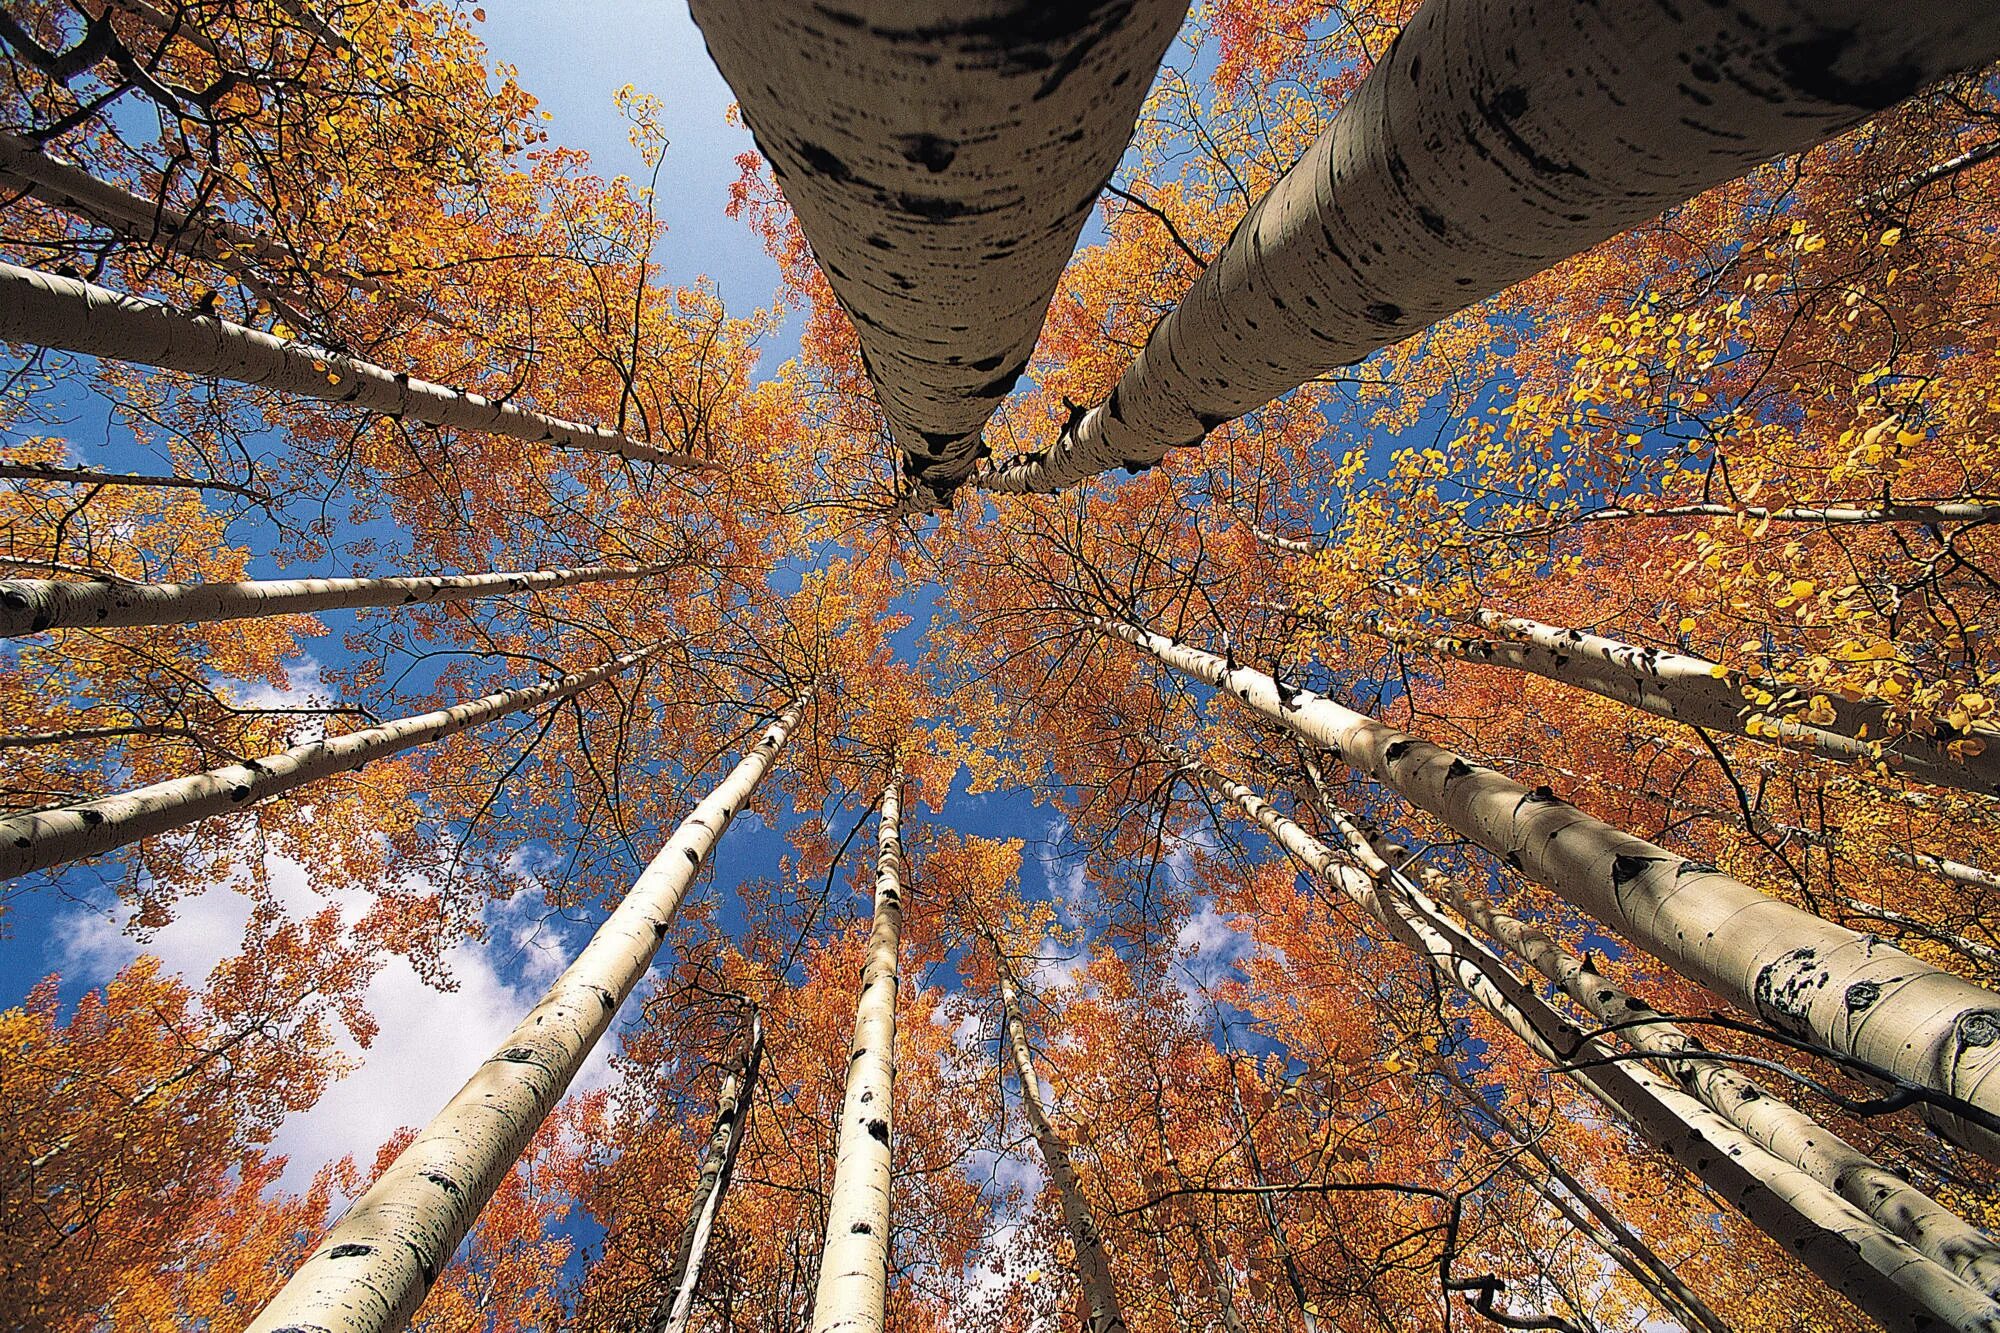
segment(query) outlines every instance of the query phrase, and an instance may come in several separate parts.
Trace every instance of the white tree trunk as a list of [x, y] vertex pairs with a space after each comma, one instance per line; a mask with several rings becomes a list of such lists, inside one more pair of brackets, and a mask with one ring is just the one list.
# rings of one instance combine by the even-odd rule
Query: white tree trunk
[[978, 484], [1005, 491], [1055, 491], [1115, 467], [1142, 468], [1316, 376], [1361, 359], [1762, 162], [1827, 140], [1948, 73], [1978, 67], [2000, 55], [2000, 11], [1986, 0], [1915, 0], [1903, 7], [1866, 0], [1750, 0], [1692, 9], [1673, 0], [1580, 4], [1573, 0], [1428, 0], [1303, 158], [1250, 210], [1223, 251], [1152, 334], [1111, 395], [1078, 421], [1051, 450], [981, 476]]
[[588, 670], [530, 686], [503, 691], [422, 714], [408, 716], [340, 736], [305, 742], [273, 755], [74, 804], [0, 818], [0, 881], [92, 856], [223, 813], [246, 808], [259, 801], [383, 757], [444, 738], [498, 717], [576, 694], [653, 656], [663, 645], [656, 643]]
[[651, 576], [674, 566], [662, 563], [643, 566], [604, 566], [463, 575], [374, 578], [317, 578], [208, 584], [139, 584], [84, 581], [0, 580], [0, 638], [74, 627], [99, 628], [213, 622], [281, 615], [462, 601]]
[[[22, 191], [40, 202], [106, 228], [132, 241], [153, 244], [203, 259], [233, 270], [241, 270], [246, 259], [319, 273], [285, 244], [213, 213], [191, 214], [161, 200], [149, 200], [51, 157], [16, 136], [0, 133], [0, 186]], [[380, 284], [364, 276], [335, 273], [326, 275], [363, 294], [380, 290]]]
[[269, 388], [286, 394], [350, 405], [386, 416], [568, 449], [584, 450], [692, 470], [715, 470], [720, 466], [685, 454], [667, 452], [609, 429], [567, 421], [399, 373], [325, 349], [279, 338], [211, 315], [185, 312], [69, 278], [0, 262], [0, 339]]
[[1586, 1038], [1491, 952], [1443, 916], [1427, 899], [1376, 879], [1336, 859], [1330, 849], [1243, 785], [1199, 764], [1183, 766], [1236, 806], [1326, 884], [1388, 927], [1389, 933], [1502, 1022], [1529, 1047], [1690, 1171], [1849, 1300], [1889, 1328], [2000, 1331], [2000, 1305], [1798, 1169], [1768, 1152], [1727, 1120], [1634, 1062], [1605, 1062], [1615, 1054], [1600, 1041]]
[[1016, 0], [843, 0], [836, 6], [800, 0], [694, 0], [690, 8], [835, 293], [853, 320], [865, 361], [918, 504], [945, 504], [981, 454], [981, 429], [1027, 365], [1058, 282], [1091, 208], [1123, 152], [1156, 69], [1185, 12], [1187, 0], [1081, 0], [1061, 5], [1025, 5]]
[[810, 691], [791, 704], [725, 778], [684, 820], [585, 948], [498, 1049], [321, 1240], [286, 1285], [250, 1326], [252, 1333], [383, 1333], [405, 1327], [486, 1204], [650, 965], [690, 886], [724, 830], [750, 797], [809, 703]]
[[[1281, 687], [1271, 676], [1135, 626], [1098, 618], [1102, 631], [1226, 692], [1260, 715], [1382, 783], [1688, 977], [1786, 1031], [1880, 1067], [1917, 1087], [1958, 1098], [1991, 1115], [2000, 1111], [2000, 996], [1865, 935], [1827, 921], [1587, 815], [1544, 788], [1532, 790], [1309, 691]], [[2000, 1159], [2000, 1136], [1947, 1110], [1926, 1106], [1926, 1118], [1946, 1134], [1990, 1159]]]
[[749, 1120], [765, 1043], [760, 1014], [751, 1006], [747, 1015], [746, 1030], [726, 1068], [717, 1099], [717, 1111], [706, 1156], [691, 1201], [689, 1218], [678, 1240], [667, 1282], [667, 1295], [659, 1304], [650, 1323], [651, 1333], [687, 1333], [706, 1251], [722, 1202], [732, 1180], [734, 1166]]
[[878, 865], [874, 891], [873, 926], [868, 944], [839, 1129], [837, 1162], [831, 1190], [813, 1314], [813, 1333], [881, 1333], [886, 1316], [896, 1038], [896, 1013], [905, 874], [901, 833], [900, 770], [893, 774], [880, 799]]
[[[1256, 1196], [1267, 1227], [1271, 1234], [1287, 1284], [1300, 1311], [1300, 1316], [1305, 1333], [1319, 1333], [1317, 1315], [1307, 1295], [1290, 1241], [1272, 1194], [1262, 1191]], [[1242, 1140], [1252, 1181], [1260, 1187], [1269, 1185], [1256, 1145], [1252, 1122], [1247, 1113], [1236, 1078], [1233, 1056], [1229, 1068], [1229, 1091], [1233, 1110], [1241, 1126]]]
[[1961, 862], [1920, 853], [1910, 853], [1892, 848], [1887, 854], [1889, 861], [1908, 868], [1922, 870], [1954, 883], [1990, 891], [2000, 891], [2000, 876]]
[[1127, 1327], [1113, 1281], [1111, 1260], [1100, 1228], [1072, 1164], [1067, 1142], [1048, 1119], [1032, 1057], [1015, 974], [997, 935], [987, 930], [986, 938], [995, 958], [1002, 1003], [1002, 1042], [1020, 1086], [1022, 1109], [1043, 1158], [1050, 1181], [1055, 1185], [1065, 1224], [1075, 1252], [1077, 1271], [1087, 1310], [1086, 1333], [1123, 1333]]
[[[1728, 1120], [1775, 1157], [1810, 1174], [1819, 1183], [1991, 1297], [2000, 1298], [2000, 1244], [1808, 1116], [1726, 1063], [1703, 1058], [1704, 1046], [1539, 929], [1496, 907], [1476, 883], [1465, 883], [1432, 870], [1423, 875], [1425, 891], [1443, 901], [1510, 954], [1533, 967], [1631, 1048], [1658, 1057], [1657, 1065], [1685, 1091]], [[1314, 772], [1318, 807], [1347, 843], [1364, 870], [1380, 884], [1395, 874], [1366, 836], [1321, 790]]]
[[[1589, 632], [1481, 609], [1473, 617], [1483, 627], [1505, 637], [1499, 640], [1409, 635], [1384, 627], [1376, 631], [1398, 645], [1458, 660], [1526, 671], [1666, 718], [1713, 730], [1806, 749], [1822, 757], [1849, 764], [1878, 762], [1915, 780], [1991, 796], [2000, 793], [2000, 734], [1990, 735], [1980, 753], [1959, 757], [1931, 738], [1915, 734], [1896, 736], [1882, 704], [1826, 695], [1833, 719], [1816, 725], [1790, 705], [1807, 703], [1810, 692], [1744, 674], [1698, 656], [1632, 644]], [[1749, 696], [1759, 690], [1772, 696], [1774, 703], [1758, 704]]]

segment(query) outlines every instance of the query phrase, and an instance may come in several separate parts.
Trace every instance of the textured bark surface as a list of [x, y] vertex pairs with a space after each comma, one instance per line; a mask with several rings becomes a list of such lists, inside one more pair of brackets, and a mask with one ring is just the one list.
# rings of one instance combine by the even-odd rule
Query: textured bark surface
[[1659, 1066], [1685, 1090], [1737, 1126], [1769, 1152], [1799, 1168], [1989, 1296], [2000, 1297], [2000, 1244], [1732, 1066], [1700, 1058], [1704, 1047], [1677, 1026], [1660, 1018], [1652, 1007], [1604, 978], [1583, 960], [1538, 929], [1497, 908], [1479, 889], [1434, 873], [1425, 877], [1425, 886], [1509, 952], [1539, 972], [1634, 1049], [1662, 1057]]
[[1022, 1108], [1043, 1159], [1049, 1179], [1055, 1187], [1073, 1249], [1086, 1312], [1085, 1333], [1123, 1333], [1127, 1327], [1113, 1282], [1111, 1263], [1101, 1230], [1075, 1171], [1067, 1143], [1048, 1118], [1034, 1066], [1021, 1003], [1018, 980], [997, 936], [989, 932], [985, 936], [995, 958], [1002, 1003], [1002, 1044], [1019, 1084]]
[[336, 737], [301, 743], [276, 754], [79, 803], [0, 818], [0, 881], [105, 852], [216, 815], [249, 807], [258, 801], [415, 746], [439, 740], [498, 717], [576, 694], [649, 658], [661, 647], [657, 643], [590, 669], [536, 685], [499, 692], [442, 709], [402, 718]]
[[[1991, 1116], [2000, 1110], [2000, 995], [1912, 957], [1882, 941], [1824, 920], [1587, 815], [1545, 788], [1531, 789], [1311, 692], [1280, 685], [1270, 675], [1122, 622], [1097, 621], [1104, 632], [1228, 693], [1249, 708], [1393, 790], [1688, 977], [1782, 1030], [1868, 1062], [1916, 1086], [1961, 1099]], [[1990, 1159], [2000, 1160], [2000, 1135], [1937, 1107], [1925, 1107], [1926, 1118], [1943, 1132]]]
[[678, 828], [584, 949], [496, 1051], [326, 1235], [249, 1329], [255, 1333], [380, 1333], [405, 1327], [487, 1202], [649, 967], [689, 889], [720, 836], [757, 787], [810, 700], [797, 699]]
[[900, 771], [891, 778], [880, 799], [877, 868], [872, 929], [867, 949], [839, 1131], [835, 1174], [828, 1198], [827, 1227], [819, 1270], [812, 1325], [815, 1333], [881, 1333], [886, 1315], [896, 1031], [904, 862], [900, 830]]
[[1601, 1040], [1588, 1039], [1500, 960], [1410, 887], [1345, 864], [1325, 845], [1241, 783], [1198, 764], [1187, 769], [1232, 803], [1319, 878], [1386, 926], [1389, 933], [1492, 1014], [1534, 1051], [1686, 1168], [1832, 1286], [1889, 1329], [2000, 1330], [2000, 1305], [1845, 1201], [1805, 1172], [1768, 1152], [1732, 1123], [1636, 1063], [1601, 1063], [1612, 1053]]
[[1186, 10], [1186, 0], [1085, 0], [1063, 5], [1014, 0], [833, 0], [693, 0], [692, 11], [830, 284], [854, 323], [867, 367], [919, 503], [944, 503], [977, 461], [982, 427], [1028, 363], [1056, 285], [1090, 210], [1121, 156], [1154, 73]]
[[707, 1152], [690, 1203], [689, 1218], [678, 1239], [666, 1284], [666, 1292], [649, 1323], [650, 1333], [687, 1333], [706, 1250], [723, 1200], [731, 1182], [736, 1159], [747, 1127], [764, 1049], [764, 1035], [760, 1017], [753, 1006], [747, 1014], [745, 1033], [730, 1057], [718, 1094], [717, 1110]]
[[1154, 332], [1110, 396], [1081, 418], [1046, 456], [1026, 458], [980, 478], [980, 485], [1007, 491], [1055, 491], [1115, 467], [1142, 468], [1316, 376], [1364, 357], [1757, 164], [1831, 138], [1947, 73], [1978, 66], [2000, 55], [2000, 9], [1986, 0], [1744, 0], [1691, 7], [1674, 0], [1428, 0], [1308, 153], [1251, 210], [1222, 252]]
[[589, 451], [687, 469], [710, 469], [717, 466], [684, 454], [667, 452], [609, 429], [572, 422], [416, 378], [308, 344], [286, 340], [209, 315], [189, 313], [69, 278], [0, 262], [0, 339], [269, 388], [286, 394], [350, 405], [393, 418], [500, 436], [528, 443]]
[[[1959, 757], [1934, 738], [1911, 734], [1897, 736], [1882, 705], [1828, 695], [1833, 720], [1817, 726], [1780, 703], [1759, 706], [1745, 692], [1762, 690], [1781, 700], [1788, 687], [1748, 676], [1699, 657], [1629, 643], [1577, 629], [1480, 610], [1476, 622], [1504, 638], [1491, 640], [1453, 636], [1413, 636], [1385, 629], [1378, 632], [1399, 645], [1443, 657], [1529, 672], [1670, 719], [1709, 729], [1802, 748], [1838, 762], [1878, 762], [1915, 780], [1991, 796], [2000, 793], [2000, 737], [1993, 737], [1979, 753]], [[1788, 704], [1807, 702], [1797, 691]]]
[[135, 584], [82, 581], [0, 580], [0, 637], [12, 637], [56, 629], [78, 627], [99, 628], [225, 621], [265, 616], [462, 601], [651, 576], [673, 567], [665, 563], [645, 566], [603, 566], [466, 575], [371, 578], [319, 578], [207, 584]]

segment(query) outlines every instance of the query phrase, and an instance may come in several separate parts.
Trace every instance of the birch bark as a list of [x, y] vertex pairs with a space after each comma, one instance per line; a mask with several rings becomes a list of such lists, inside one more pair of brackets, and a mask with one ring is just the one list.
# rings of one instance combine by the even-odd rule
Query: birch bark
[[1053, 492], [1115, 467], [1141, 469], [1318, 375], [1351, 364], [1722, 181], [1835, 136], [1945, 75], [2000, 56], [2000, 12], [1984, 0], [1915, 0], [1914, 9], [1859, 0], [1749, 0], [1692, 10], [1674, 0], [1427, 0], [1305, 156], [1255, 205], [1176, 309], [1161, 321], [1108, 398], [1080, 418], [1050, 450], [980, 475], [976, 484], [1000, 491]]
[[897, 1003], [904, 881], [899, 771], [893, 774], [880, 799], [878, 862], [874, 891], [873, 926], [868, 944], [839, 1130], [838, 1149], [813, 1313], [813, 1333], [880, 1333], [886, 1319]]
[[1959, 756], [1938, 740], [1915, 734], [1896, 735], [1887, 710], [1877, 703], [1824, 695], [1831, 719], [1820, 725], [1779, 704], [1756, 704], [1749, 695], [1758, 692], [1803, 703], [1807, 692], [1750, 676], [1697, 656], [1632, 644], [1602, 635], [1481, 609], [1473, 614], [1477, 624], [1504, 637], [1498, 640], [1408, 635], [1385, 628], [1376, 630], [1392, 642], [1442, 657], [1529, 672], [1665, 718], [1709, 729], [1806, 749], [1822, 757], [1844, 763], [1879, 763], [1914, 780], [1991, 796], [2000, 794], [2000, 735], [1992, 736], [1978, 754]]
[[[1271, 676], [1132, 625], [1098, 618], [1103, 632], [1233, 696], [1248, 708], [1390, 788], [1691, 979], [1783, 1030], [1884, 1069], [1916, 1087], [1958, 1098], [1990, 1116], [2000, 1111], [2000, 996], [1861, 933], [1841, 927], [1586, 815], [1545, 788], [1533, 790], [1311, 692], [1284, 687]], [[1926, 1105], [1926, 1117], [1936, 1128], [1990, 1159], [2000, 1159], [2000, 1134], [1948, 1110]]]
[[945, 504], [982, 454], [981, 429], [1026, 367], [1059, 279], [1091, 209], [1121, 156], [1157, 67], [1186, 10], [1186, 0], [1084, 0], [1062, 5], [1028, 5], [1015, 0], [844, 0], [835, 6], [803, 0], [693, 0], [693, 13], [835, 294], [853, 321], [866, 367], [902, 458], [912, 504]]
[[744, 1035], [725, 1070], [718, 1096], [716, 1117], [706, 1156], [691, 1201], [689, 1219], [678, 1239], [667, 1283], [668, 1293], [656, 1309], [649, 1325], [650, 1333], [687, 1333], [706, 1249], [724, 1197], [731, 1183], [736, 1158], [746, 1131], [764, 1048], [764, 1037], [760, 1014], [751, 1006]]
[[1390, 934], [1487, 1010], [1534, 1051], [1680, 1163], [1840, 1293], [1889, 1328], [2000, 1330], [2000, 1305], [1799, 1170], [1772, 1155], [1731, 1123], [1641, 1066], [1616, 1061], [1602, 1041], [1585, 1037], [1492, 953], [1444, 917], [1422, 895], [1400, 891], [1335, 858], [1331, 850], [1243, 785], [1199, 764], [1184, 767], [1231, 802], [1326, 884], [1385, 925]]
[[84, 581], [0, 580], [0, 637], [11, 637], [64, 628], [99, 628], [215, 622], [291, 614], [462, 601], [652, 576], [674, 567], [668, 563], [640, 566], [601, 566], [479, 574], [378, 578], [321, 578], [206, 584], [133, 584]]
[[1049, 1178], [1056, 1187], [1065, 1223], [1075, 1251], [1077, 1270], [1087, 1310], [1086, 1333], [1124, 1333], [1127, 1326], [1112, 1278], [1111, 1263], [1100, 1226], [1084, 1194], [1070, 1157], [1068, 1144], [1047, 1117], [1038, 1076], [1034, 1068], [1020, 999], [1018, 980], [996, 934], [984, 932], [995, 959], [1002, 1003], [1003, 1044], [1019, 1084], [1023, 1112], [1043, 1158]]
[[405, 1327], [484, 1207], [649, 967], [697, 873], [735, 814], [743, 808], [810, 702], [810, 689], [789, 706], [723, 780], [684, 820], [590, 942], [507, 1039], [325, 1236], [250, 1326], [250, 1333], [384, 1333]]
[[371, 761], [444, 738], [500, 716], [575, 695], [652, 657], [663, 645], [656, 643], [588, 670], [531, 686], [503, 691], [426, 713], [408, 716], [340, 736], [305, 742], [275, 754], [79, 803], [0, 818], [0, 881], [92, 856], [220, 814], [240, 809], [335, 773], [356, 769]]
[[286, 394], [350, 405], [389, 417], [495, 435], [527, 443], [595, 452], [688, 470], [717, 470], [719, 465], [679, 453], [667, 452], [609, 429], [572, 422], [395, 372], [330, 350], [280, 338], [209, 315], [187, 313], [70, 278], [0, 262], [0, 341], [19, 342], [269, 388]]

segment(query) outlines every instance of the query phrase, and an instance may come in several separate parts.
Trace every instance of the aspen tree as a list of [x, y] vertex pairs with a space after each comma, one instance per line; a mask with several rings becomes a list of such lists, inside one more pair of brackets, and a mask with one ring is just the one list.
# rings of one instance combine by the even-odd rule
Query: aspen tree
[[[107, 228], [132, 241], [151, 243], [241, 271], [246, 259], [297, 268], [304, 262], [289, 246], [211, 212], [189, 212], [162, 201], [143, 198], [72, 165], [54, 159], [17, 136], [0, 132], [0, 184], [23, 191], [39, 202]], [[341, 273], [329, 275], [359, 293], [379, 292], [380, 284], [369, 277]]]
[[1252, 1123], [1244, 1105], [1236, 1075], [1236, 1054], [1232, 1052], [1229, 1062], [1228, 1085], [1232, 1109], [1241, 1128], [1241, 1141], [1253, 1183], [1259, 1186], [1258, 1204], [1277, 1250], [1281, 1269], [1298, 1308], [1305, 1333], [1319, 1333], [1317, 1312], [1306, 1294], [1302, 1277], [1287, 1233], [1272, 1195], [1263, 1188], [1269, 1185], [1256, 1144]]
[[1256, 203], [1181, 302], [1156, 327], [1111, 394], [1070, 425], [1051, 449], [981, 474], [977, 484], [1000, 491], [1053, 492], [1114, 468], [1141, 470], [1320, 374], [1348, 365], [1758, 164], [1830, 139], [1942, 77], [2000, 56], [2000, 13], [1982, 0], [1917, 0], [1913, 7], [1885, 7], [1868, 0], [1754, 0], [1696, 11], [1662, 0], [1584, 6], [1565, 0], [1427, 0], [1301, 160]]
[[[1537, 928], [1498, 908], [1477, 885], [1429, 869], [1422, 877], [1424, 892], [1448, 905], [1507, 952], [1540, 973], [1633, 1049], [1657, 1057], [1656, 1065], [1710, 1109], [1729, 1120], [1772, 1155], [1800, 1169], [1973, 1286], [2000, 1300], [2000, 1244], [1822, 1125], [1727, 1063], [1705, 1057], [1702, 1044]], [[1328, 798], [1315, 768], [1309, 768], [1318, 808], [1343, 837], [1361, 868], [1380, 884], [1396, 874], [1364, 833]]]
[[261, 800], [414, 747], [440, 740], [482, 723], [547, 702], [569, 698], [652, 657], [664, 645], [656, 643], [591, 669], [534, 685], [511, 689], [338, 736], [303, 742], [275, 754], [78, 803], [0, 817], [0, 881], [103, 853], [216, 815], [246, 808]]
[[[1129, 624], [1098, 618], [1097, 626], [1171, 667], [1219, 688], [1256, 713], [1385, 785], [1690, 978], [1784, 1030], [1865, 1062], [1915, 1087], [1959, 1099], [1991, 1116], [2000, 1107], [2000, 996], [1883, 943], [1763, 894], [1745, 883], [1596, 820], [1544, 788], [1533, 790], [1318, 695], [1281, 684], [1268, 674]], [[1989, 1158], [2000, 1157], [2000, 1135], [1948, 1110], [1926, 1103], [1925, 1118], [1952, 1137]]]
[[754, 1005], [747, 1005], [745, 1029], [725, 1068], [718, 1096], [713, 1130], [690, 1205], [690, 1216], [678, 1239], [666, 1282], [667, 1293], [656, 1308], [649, 1325], [650, 1333], [686, 1333], [692, 1316], [694, 1295], [701, 1276], [703, 1260], [719, 1209], [731, 1182], [736, 1159], [747, 1127], [764, 1049], [763, 1020]]
[[1477, 624], [1503, 637], [1493, 640], [1412, 634], [1385, 625], [1370, 628], [1400, 646], [1456, 660], [1529, 672], [1674, 721], [1800, 748], [1840, 762], [1879, 764], [1916, 780], [1991, 796], [2000, 793], [2000, 736], [1993, 736], [1975, 753], [1960, 755], [1946, 743], [1918, 734], [1895, 735], [1886, 707], [1875, 701], [1851, 701], [1835, 693], [1823, 695], [1758, 678], [1691, 654], [1632, 644], [1602, 635], [1478, 608], [1472, 615]]
[[801, 0], [694, 0], [691, 9], [836, 296], [852, 319], [868, 371], [919, 505], [944, 504], [983, 454], [980, 430], [1027, 366], [1057, 284], [1091, 208], [1122, 154], [1157, 66], [1187, 9], [1186, 0], [1100, 0], [1044, 7], [992, 0], [913, 5], [897, 0], [846, 0], [837, 8]]
[[721, 466], [686, 454], [665, 451], [614, 430], [567, 421], [484, 396], [439, 385], [303, 342], [289, 341], [209, 314], [189, 313], [66, 277], [0, 262], [0, 339], [269, 388], [286, 394], [359, 407], [392, 418], [501, 436], [522, 442], [601, 453], [688, 470], [716, 470]]
[[1313, 876], [1382, 923], [1394, 938], [1500, 1021], [1529, 1048], [1689, 1170], [1828, 1283], [1886, 1327], [2000, 1331], [2000, 1305], [1804, 1173], [1769, 1153], [1728, 1121], [1641, 1066], [1618, 1062], [1603, 1042], [1576, 1029], [1490, 951], [1450, 922], [1421, 895], [1377, 882], [1354, 866], [1342, 864], [1327, 847], [1242, 784], [1198, 763], [1182, 767], [1225, 798], [1313, 872]]
[[811, 701], [810, 688], [788, 706], [717, 787], [695, 806], [578, 956], [495, 1052], [325, 1236], [249, 1328], [255, 1333], [315, 1328], [330, 1333], [380, 1333], [405, 1327], [473, 1223], [651, 964], [699, 870], [736, 814], [744, 808]]
[[902, 773], [894, 771], [880, 798], [873, 924], [863, 971], [839, 1130], [836, 1168], [828, 1199], [826, 1229], [813, 1312], [814, 1333], [850, 1330], [879, 1333], [886, 1317], [896, 1031], [905, 863], [900, 833]]
[[1066, 1227], [1075, 1252], [1077, 1272], [1087, 1310], [1087, 1333], [1123, 1333], [1126, 1323], [1113, 1281], [1110, 1257], [1098, 1222], [1083, 1191], [1070, 1157], [1069, 1145], [1047, 1117], [1038, 1076], [1034, 1068], [1020, 998], [1018, 979], [996, 933], [981, 929], [994, 956], [1002, 1006], [1002, 1044], [1019, 1083], [1022, 1108], [1058, 1196]]
[[36, 580], [0, 580], [0, 638], [77, 627], [101, 628], [210, 622], [376, 607], [393, 607], [462, 601], [653, 576], [674, 567], [668, 563], [640, 566], [596, 566], [529, 571], [381, 578], [317, 578], [208, 584], [153, 584]]
[[[1524, 1155], [1507, 1157], [1509, 1171], [1542, 1196], [1575, 1230], [1587, 1237], [1688, 1329], [1702, 1333], [1735, 1333], [1726, 1322], [1664, 1261], [1654, 1248], [1545, 1148], [1538, 1134], [1518, 1123], [1467, 1083], [1448, 1058], [1431, 1053], [1431, 1067], [1462, 1096], [1466, 1108], [1476, 1107], [1478, 1116], [1505, 1129]], [[1536, 1175], [1525, 1159], [1540, 1165], [1544, 1174]]]

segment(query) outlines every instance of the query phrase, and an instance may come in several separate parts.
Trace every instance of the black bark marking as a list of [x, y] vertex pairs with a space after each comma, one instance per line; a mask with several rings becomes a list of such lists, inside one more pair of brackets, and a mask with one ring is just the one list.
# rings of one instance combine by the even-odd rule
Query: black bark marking
[[368, 1256], [374, 1252], [373, 1247], [365, 1244], [343, 1244], [334, 1246], [328, 1253], [328, 1259], [342, 1259]]

